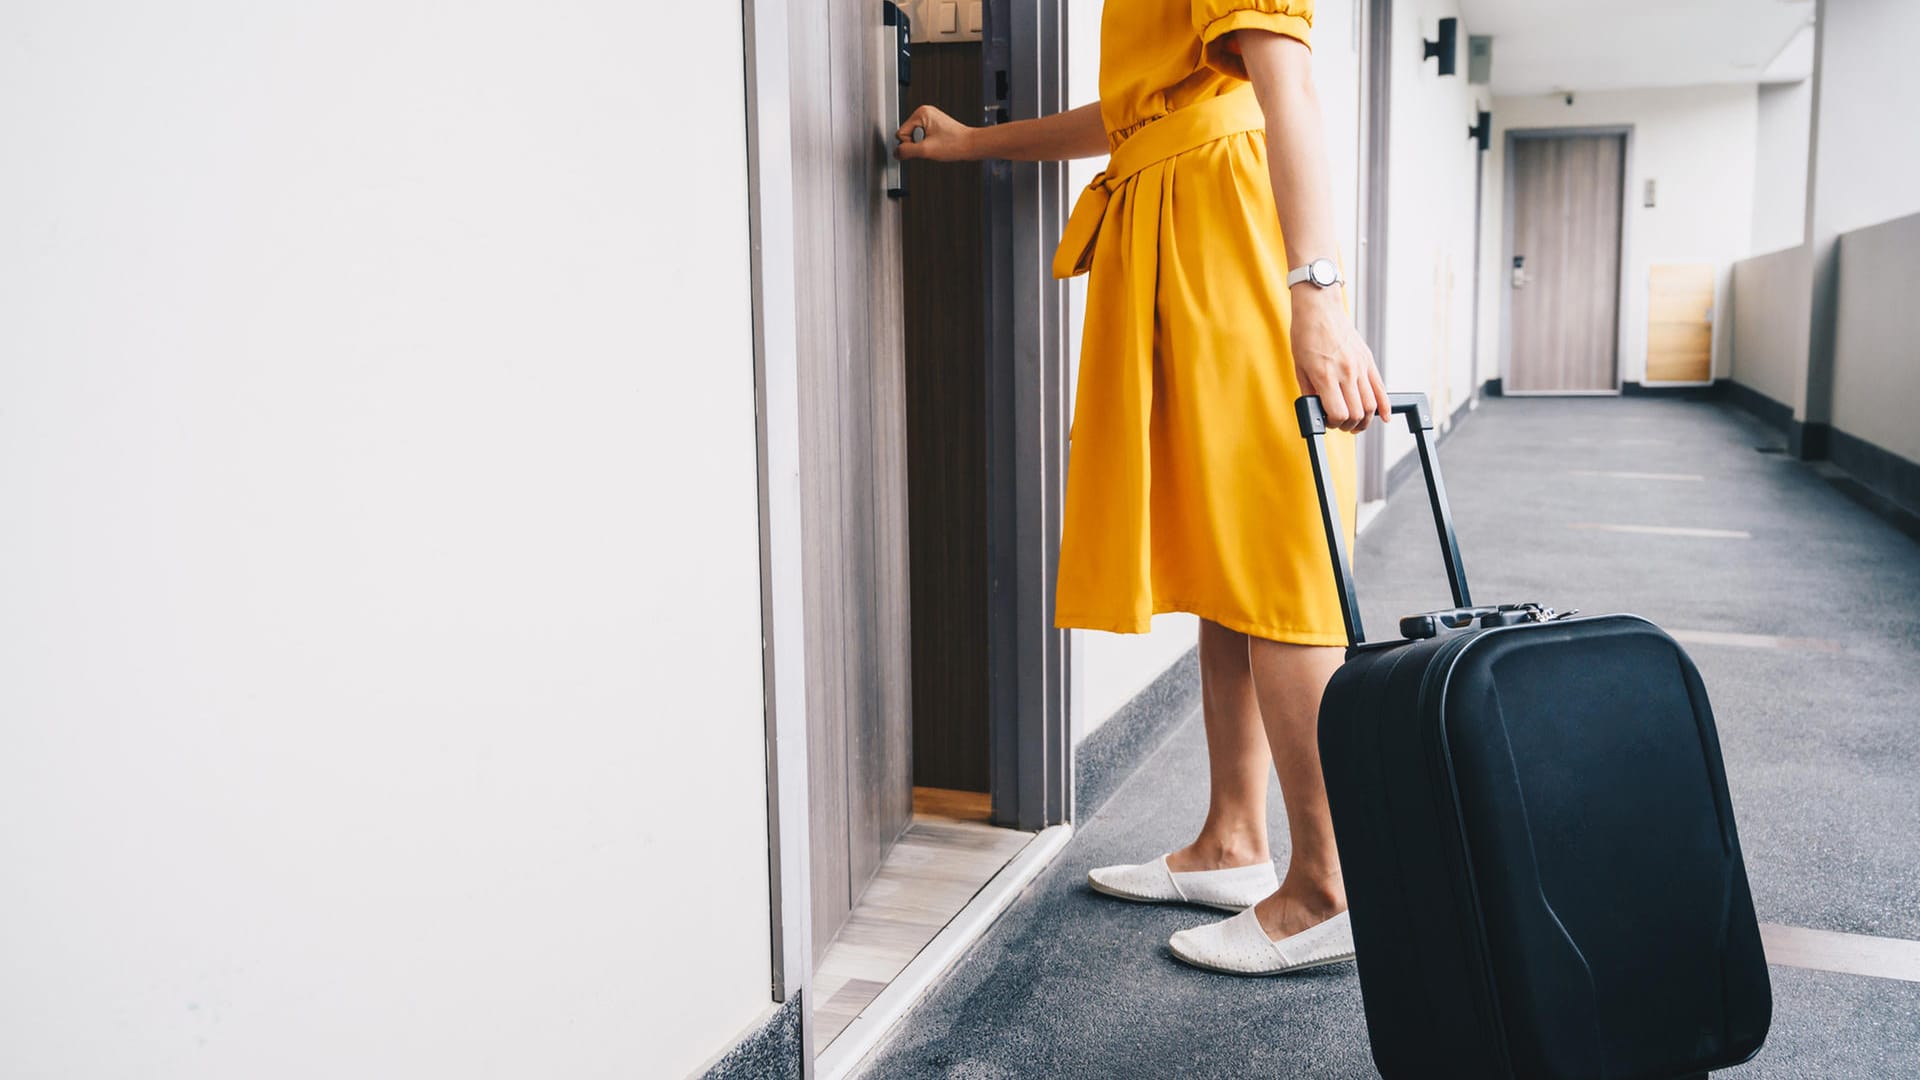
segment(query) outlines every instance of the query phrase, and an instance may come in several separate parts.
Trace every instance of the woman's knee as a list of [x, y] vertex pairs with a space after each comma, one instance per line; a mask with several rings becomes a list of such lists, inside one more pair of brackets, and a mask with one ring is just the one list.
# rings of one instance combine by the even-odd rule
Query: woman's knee
[[1251, 637], [1243, 632], [1229, 628], [1212, 620], [1201, 618], [1199, 635], [1202, 648], [1211, 645], [1237, 647], [1245, 650]]
[[1203, 669], [1211, 668], [1217, 670], [1226, 667], [1242, 671], [1250, 669], [1249, 640], [1248, 635], [1203, 618], [1200, 622], [1199, 647]]
[[1340, 666], [1344, 659], [1344, 649], [1334, 646], [1295, 643], [1255, 637], [1250, 639], [1249, 650], [1250, 661], [1257, 670], [1262, 668], [1291, 672], [1310, 672], [1321, 678]]

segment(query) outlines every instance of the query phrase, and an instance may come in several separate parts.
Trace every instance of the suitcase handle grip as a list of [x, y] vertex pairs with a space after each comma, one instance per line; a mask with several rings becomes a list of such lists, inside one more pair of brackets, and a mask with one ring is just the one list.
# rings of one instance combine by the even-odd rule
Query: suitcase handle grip
[[1496, 614], [1498, 609], [1487, 606], [1476, 606], [1465, 608], [1453, 608], [1404, 616], [1399, 621], [1399, 631], [1403, 639], [1411, 639], [1433, 637], [1443, 630], [1465, 628], [1487, 615]]
[[[1306, 439], [1320, 503], [1321, 515], [1333, 564], [1343, 618], [1350, 648], [1365, 642], [1339, 511], [1333, 500], [1333, 480], [1325, 452], [1326, 419], [1318, 397], [1308, 395], [1296, 400], [1296, 413], [1302, 435]], [[1432, 444], [1433, 420], [1427, 396], [1421, 393], [1389, 393], [1390, 412], [1406, 415], [1423, 472], [1438, 538], [1444, 555], [1455, 608], [1473, 608], [1444, 487]]]

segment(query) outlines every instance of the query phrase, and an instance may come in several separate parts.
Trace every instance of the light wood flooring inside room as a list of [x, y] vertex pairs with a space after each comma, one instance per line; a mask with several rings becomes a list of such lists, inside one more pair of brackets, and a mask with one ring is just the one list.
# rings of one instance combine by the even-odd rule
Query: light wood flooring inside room
[[918, 787], [914, 789], [914, 821], [896, 844], [814, 971], [816, 1050], [827, 1047], [1002, 867], [1033, 839], [1033, 833], [988, 825], [990, 802], [988, 794]]

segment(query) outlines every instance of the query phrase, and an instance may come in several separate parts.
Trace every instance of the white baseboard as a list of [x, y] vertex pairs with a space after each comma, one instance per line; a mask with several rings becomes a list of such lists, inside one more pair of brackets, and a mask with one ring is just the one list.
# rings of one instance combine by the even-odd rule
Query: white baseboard
[[1356, 536], [1364, 532], [1380, 515], [1386, 506], [1386, 499], [1379, 499], [1360, 503], [1357, 508], [1356, 515]]

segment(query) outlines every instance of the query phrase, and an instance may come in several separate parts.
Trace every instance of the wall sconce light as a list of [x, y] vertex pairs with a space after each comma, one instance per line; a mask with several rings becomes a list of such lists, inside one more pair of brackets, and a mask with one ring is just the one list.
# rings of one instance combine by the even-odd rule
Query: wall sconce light
[[1477, 143], [1478, 150], [1483, 152], [1489, 149], [1491, 132], [1491, 113], [1486, 110], [1478, 110], [1476, 123], [1468, 129], [1469, 138]]
[[1429, 58], [1438, 58], [1438, 74], [1442, 76], [1450, 76], [1455, 74], [1457, 57], [1457, 19], [1452, 17], [1439, 19], [1437, 40], [1423, 40], [1424, 50], [1423, 60]]

